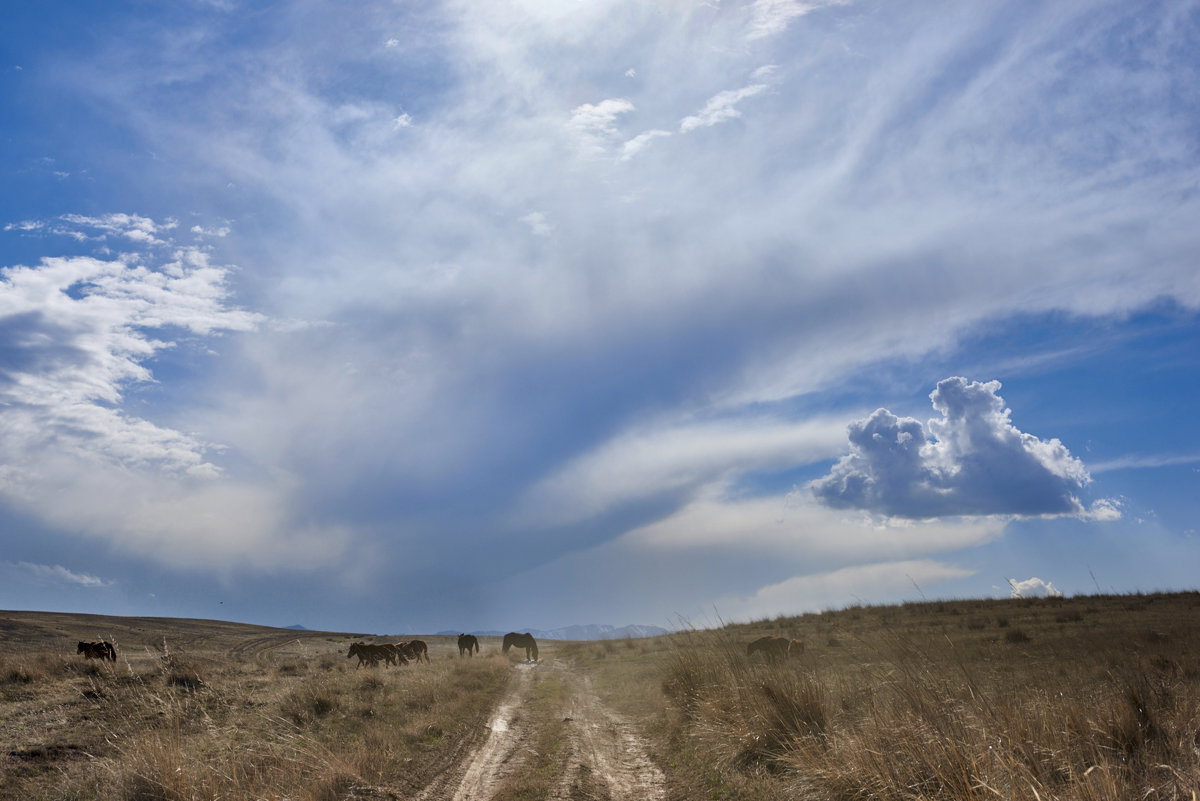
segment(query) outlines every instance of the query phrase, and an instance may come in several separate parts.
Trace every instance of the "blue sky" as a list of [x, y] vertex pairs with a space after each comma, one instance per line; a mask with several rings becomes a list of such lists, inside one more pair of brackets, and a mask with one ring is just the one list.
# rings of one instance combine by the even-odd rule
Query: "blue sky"
[[1196, 588], [1200, 499], [1200, 7], [1197, 3], [645, 2], [195, 2], [27, 4], [5, 13], [0, 79], [0, 608], [203, 617], [379, 632], [543, 628], [580, 623], [702, 624], [913, 598], [1008, 596], [1012, 579], [1027, 594]]

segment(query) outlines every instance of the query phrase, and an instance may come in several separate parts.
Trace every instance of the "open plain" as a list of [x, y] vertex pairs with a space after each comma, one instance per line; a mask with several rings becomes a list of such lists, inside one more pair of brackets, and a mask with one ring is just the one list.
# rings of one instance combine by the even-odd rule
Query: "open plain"
[[[432, 663], [361, 667], [346, 656], [350, 642], [401, 639], [355, 633], [296, 631], [213, 621], [0, 611], [0, 799], [419, 799], [423, 801], [663, 799], [1196, 799], [1200, 779], [1200, 593], [1179, 594], [934, 602], [885, 607], [859, 607], [645, 639], [578, 643], [543, 642], [537, 663], [501, 654], [498, 639], [483, 637], [481, 654], [461, 659], [453, 638], [427, 636]], [[770, 634], [804, 642], [787, 657], [746, 656], [747, 643]], [[77, 641], [113, 641], [118, 660], [87, 659], [76, 652]]]

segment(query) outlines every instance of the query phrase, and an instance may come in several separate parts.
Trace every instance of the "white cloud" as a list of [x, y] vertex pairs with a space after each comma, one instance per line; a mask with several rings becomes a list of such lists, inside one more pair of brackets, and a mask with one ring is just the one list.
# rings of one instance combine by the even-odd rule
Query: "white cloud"
[[113, 586], [115, 582], [84, 573], [77, 573], [59, 565], [47, 565], [24, 562], [7, 562], [2, 564], [7, 566], [16, 573], [31, 576], [38, 581], [57, 584], [72, 584], [90, 588], [100, 588]]
[[595, 104], [584, 104], [574, 108], [566, 128], [577, 137], [582, 152], [588, 155], [600, 155], [606, 153], [613, 142], [619, 139], [620, 135], [615, 123], [620, 116], [632, 112], [635, 108], [632, 102], [623, 98], [610, 98]]
[[1051, 583], [1036, 577], [1032, 577], [1026, 580], [1019, 581], [1008, 579], [1011, 590], [1011, 598], [1035, 598], [1062, 597], [1062, 593]]
[[733, 90], [723, 91], [710, 98], [703, 109], [695, 115], [683, 118], [680, 122], [680, 133], [687, 133], [702, 127], [708, 127], [743, 116], [735, 106], [742, 100], [760, 94], [768, 88], [768, 84], [760, 83]]
[[819, 506], [799, 493], [753, 498], [731, 497], [722, 486], [712, 486], [697, 494], [689, 503], [662, 519], [625, 533], [623, 541], [645, 548], [674, 551], [702, 550], [786, 554], [803, 554], [805, 558], [846, 563], [861, 562], [865, 553], [873, 559], [886, 558], [900, 559], [916, 555], [946, 552], [985, 543], [1001, 535], [1005, 522], [993, 519], [916, 521], [867, 515], [849, 515]]
[[[121, 549], [184, 568], [271, 567], [326, 564], [342, 551], [347, 536], [336, 526], [320, 528], [291, 519], [293, 503], [286, 474], [277, 470], [273, 481], [226, 480], [209, 453], [220, 449], [199, 436], [140, 417], [126, 401], [131, 388], [156, 381], [147, 363], [169, 350], [196, 345], [178, 340], [256, 330], [263, 317], [228, 306], [228, 268], [212, 264], [208, 252], [181, 246], [155, 266], [89, 257], [47, 258], [37, 266], [0, 268], [0, 446], [6, 462], [0, 473], [0, 498], [60, 529], [103, 539]], [[160, 251], [168, 242], [156, 237], [172, 226], [126, 215], [100, 217], [106, 230], [137, 230], [147, 235], [132, 238]], [[157, 338], [165, 328], [177, 333], [174, 341]], [[95, 220], [69, 216], [74, 223], [92, 225]], [[41, 573], [75, 581], [66, 572]]]
[[626, 161], [634, 157], [652, 142], [655, 138], [668, 137], [671, 135], [669, 131], [654, 129], [642, 133], [624, 143], [621, 153], [620, 160]]
[[149, 332], [172, 325], [199, 336], [225, 330], [248, 331], [258, 325], [258, 315], [224, 307], [226, 270], [210, 264], [204, 252], [183, 248], [158, 269], [85, 257], [45, 259], [39, 267], [0, 268], [0, 327], [8, 330], [0, 371], [0, 401], [8, 407], [0, 434], [10, 458], [49, 449], [112, 459], [121, 464], [140, 467], [154, 464], [171, 471], [211, 472], [203, 457], [204, 445], [190, 436], [129, 415], [119, 407], [128, 386], [154, 380], [144, 363], [173, 343], [153, 338]]
[[1157, 454], [1153, 455], [1128, 455], [1116, 458], [1088, 464], [1089, 474], [1099, 474], [1116, 470], [1137, 469], [1153, 469], [1181, 465], [1192, 464], [1200, 462], [1200, 454]]
[[44, 221], [31, 220], [27, 220], [16, 223], [9, 223], [4, 226], [4, 231], [9, 231], [32, 232], [42, 230], [46, 227]]
[[748, 38], [757, 39], [782, 33], [788, 26], [792, 20], [825, 6], [839, 4], [846, 0], [820, 0], [816, 2], [805, 2], [801, 0], [755, 0], [750, 9], [751, 15]]
[[[82, 229], [86, 229], [98, 232], [97, 236], [101, 238], [113, 235], [125, 238], [135, 243], [161, 245], [167, 243], [159, 236], [177, 227], [179, 223], [175, 220], [157, 222], [150, 218], [135, 214], [115, 213], [97, 217], [74, 214], [61, 215], [60, 219], [64, 222]], [[70, 229], [60, 229], [58, 233], [68, 233]], [[79, 235], [86, 235], [81, 231], [75, 231]]]
[[199, 225], [195, 225], [189, 230], [198, 237], [209, 237], [224, 238], [228, 236], [232, 230], [230, 226], [226, 225], [213, 227], [207, 227]]
[[832, 419], [819, 418], [797, 423], [766, 418], [734, 421], [655, 423], [623, 432], [596, 449], [577, 457], [531, 488], [519, 505], [527, 519], [547, 524], [587, 519], [627, 505], [681, 492], [689, 495], [713, 484], [725, 484], [742, 475], [756, 471], [777, 471], [834, 456], [843, 440], [840, 423]]
[[941, 418], [931, 419], [926, 427], [914, 418], [899, 418], [884, 408], [848, 427], [852, 452], [840, 460], [828, 476], [810, 485], [817, 499], [833, 507], [866, 509], [877, 513], [912, 518], [964, 515], [1081, 515], [1085, 511], [1075, 493], [1090, 480], [1084, 467], [1057, 439], [1043, 440], [1014, 428], [999, 392], [1000, 382], [969, 382], [961, 376], [942, 380], [930, 397]]

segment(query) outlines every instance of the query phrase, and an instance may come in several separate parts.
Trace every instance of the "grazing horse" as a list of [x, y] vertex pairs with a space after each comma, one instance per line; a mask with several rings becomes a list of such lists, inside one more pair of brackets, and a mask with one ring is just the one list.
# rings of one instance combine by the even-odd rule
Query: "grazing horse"
[[780, 660], [792, 655], [797, 655], [803, 652], [804, 644], [802, 640], [793, 640], [783, 637], [767, 636], [752, 641], [747, 647], [747, 657], [757, 652], [763, 653], [771, 661]]
[[350, 645], [347, 655], [348, 659], [356, 655], [359, 660], [356, 669], [365, 663], [370, 667], [376, 666], [380, 660], [384, 660], [386, 664], [396, 664], [397, 654], [393, 645], [378, 645], [355, 642]]
[[419, 640], [405, 641], [394, 644], [400, 656], [420, 663], [422, 656], [427, 663], [431, 661], [428, 652], [427, 644], [423, 641]]
[[106, 641], [85, 642], [79, 641], [77, 647], [77, 654], [83, 654], [86, 659], [98, 659], [116, 661], [116, 651], [113, 645]]
[[526, 661], [538, 661], [538, 647], [534, 638], [530, 633], [521, 634], [516, 632], [512, 632], [505, 635], [503, 639], [502, 648], [503, 653], [507, 654], [511, 646], [526, 649]]
[[458, 646], [461, 658], [464, 654], [468, 656], [472, 656], [480, 650], [477, 637], [469, 634], [464, 633], [459, 635], [458, 640]]

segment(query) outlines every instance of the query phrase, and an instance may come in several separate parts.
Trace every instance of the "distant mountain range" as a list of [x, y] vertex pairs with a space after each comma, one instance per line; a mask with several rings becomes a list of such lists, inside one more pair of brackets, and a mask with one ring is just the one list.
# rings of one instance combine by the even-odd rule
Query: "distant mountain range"
[[[522, 629], [537, 638], [556, 640], [564, 640], [579, 641], [652, 637], [672, 633], [668, 630], [659, 626], [641, 625], [628, 625], [620, 627], [601, 624], [591, 624], [589, 625], [573, 625], [549, 630], [531, 629]], [[477, 636], [503, 636], [507, 631], [477, 630], [468, 632]], [[450, 636], [457, 636], [461, 631], [440, 631], [437, 635]]]

